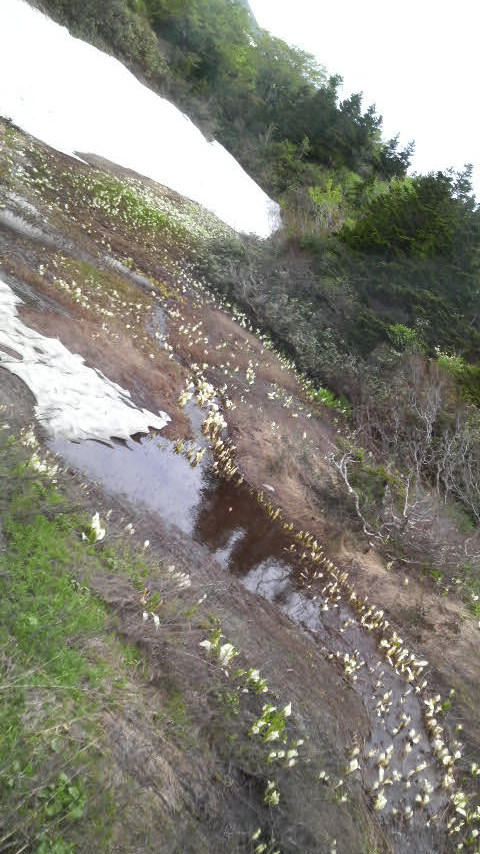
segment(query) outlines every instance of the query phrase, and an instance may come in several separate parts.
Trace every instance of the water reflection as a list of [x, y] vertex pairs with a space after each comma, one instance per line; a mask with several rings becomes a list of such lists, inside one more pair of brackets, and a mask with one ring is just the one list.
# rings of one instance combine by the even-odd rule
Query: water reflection
[[60, 439], [51, 442], [50, 447], [71, 465], [92, 479], [101, 483], [109, 494], [125, 499], [137, 508], [145, 507], [192, 537], [207, 548], [222, 565], [237, 576], [244, 576], [267, 560], [283, 561], [290, 542], [280, 529], [272, 524], [254, 500], [246, 487], [236, 487], [230, 482], [220, 481], [209, 474], [207, 456], [205, 466], [192, 467], [182, 454], [174, 453], [172, 442], [159, 436], [149, 436], [127, 443], [114, 443], [112, 447], [93, 441], [75, 443]]
[[182, 456], [173, 453], [172, 443], [158, 437], [144, 437], [128, 444], [116, 443], [111, 447], [92, 441], [74, 443], [61, 439], [51, 442], [49, 446], [72, 466], [103, 486], [110, 495], [126, 499], [137, 509], [144, 507], [160, 515], [168, 522], [175, 525], [186, 533], [191, 534], [194, 527], [194, 520], [204, 477], [202, 467], [192, 468]]
[[228, 482], [211, 479], [203, 488], [200, 496], [193, 533], [194, 538], [208, 547], [219, 561], [237, 576], [246, 576], [252, 568], [261, 564], [268, 558], [282, 559], [290, 542], [278, 527], [273, 525], [258, 505], [246, 487], [237, 487]]

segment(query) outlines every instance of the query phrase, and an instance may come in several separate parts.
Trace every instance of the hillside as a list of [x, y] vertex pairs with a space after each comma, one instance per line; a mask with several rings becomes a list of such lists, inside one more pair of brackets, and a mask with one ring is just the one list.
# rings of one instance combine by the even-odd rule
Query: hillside
[[[472, 193], [469, 165], [460, 174], [449, 170], [409, 179], [406, 175], [413, 144], [399, 151], [398, 140], [382, 138], [382, 120], [371, 106], [366, 108], [359, 93], [341, 102], [338, 93], [341, 79], [318, 65], [312, 57], [259, 30], [242, 3], [219, 0], [196, 0], [188, 5], [172, 0], [108, 4], [95, 0], [81, 6], [58, 0], [42, 0], [41, 6], [78, 35], [92, 40], [129, 64], [152, 88], [180, 104], [208, 135], [216, 137], [270, 196], [281, 203], [286, 241], [265, 250], [218, 245], [219, 263], [207, 272], [221, 291], [243, 302], [243, 306], [314, 379], [347, 396], [359, 385], [359, 376], [344, 379], [329, 366], [359, 359], [376, 362], [378, 351], [395, 343], [398, 329], [405, 326], [411, 341], [431, 358], [438, 349], [465, 359], [464, 383], [475, 398], [478, 380], [479, 321], [477, 307], [480, 213]], [[234, 272], [224, 258], [235, 255]], [[281, 317], [274, 309], [281, 303]]]
[[[242, 236], [196, 203], [96, 151], [74, 158], [19, 130], [12, 116], [0, 122], [0, 341], [2, 658], [1, 810], [3, 851], [54, 854], [81, 852], [288, 852], [352, 854], [478, 850], [479, 673], [477, 664], [479, 575], [478, 498], [479, 447], [476, 296], [478, 217], [466, 174], [405, 177], [337, 170], [313, 153], [307, 163], [293, 157], [297, 179], [280, 191], [285, 228], [267, 240]], [[150, 27], [154, 3], [127, 7]], [[257, 181], [266, 162], [255, 155]]]

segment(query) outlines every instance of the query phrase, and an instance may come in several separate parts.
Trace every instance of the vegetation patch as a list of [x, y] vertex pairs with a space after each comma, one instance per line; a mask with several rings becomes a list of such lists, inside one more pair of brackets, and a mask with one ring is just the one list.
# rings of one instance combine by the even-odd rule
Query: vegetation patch
[[[104, 684], [108, 663], [92, 660], [87, 649], [92, 640], [106, 635], [106, 613], [100, 602], [90, 594], [82, 573], [89, 561], [75, 533], [79, 518], [65, 512], [65, 503], [49, 480], [55, 477], [51, 463], [44, 469], [35, 450], [29, 457], [15, 442], [3, 442], [1, 457], [3, 490], [2, 519], [6, 548], [0, 557], [2, 676], [2, 717], [0, 753], [3, 847], [9, 851], [31, 850], [42, 854], [74, 851], [85, 821], [92, 821], [101, 840], [103, 836], [98, 824], [98, 811], [109, 813], [112, 807], [98, 790], [101, 774], [96, 767], [99, 710], [102, 704], [109, 702]], [[23, 438], [31, 445], [32, 433]]]

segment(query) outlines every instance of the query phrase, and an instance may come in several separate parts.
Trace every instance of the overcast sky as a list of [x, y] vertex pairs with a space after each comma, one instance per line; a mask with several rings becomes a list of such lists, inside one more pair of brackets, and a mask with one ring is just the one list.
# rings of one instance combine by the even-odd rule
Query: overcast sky
[[480, 201], [480, 40], [480, 3], [476, 0], [405, 0], [394, 2], [384, 0], [250, 0], [250, 5], [260, 25], [275, 35], [314, 54], [330, 74], [340, 74], [344, 79], [344, 93], [364, 92], [364, 108], [373, 103], [384, 120], [384, 136], [389, 138], [399, 132], [401, 144], [415, 140], [414, 170], [422, 172], [453, 167], [460, 170], [467, 163], [473, 163], [476, 195]]

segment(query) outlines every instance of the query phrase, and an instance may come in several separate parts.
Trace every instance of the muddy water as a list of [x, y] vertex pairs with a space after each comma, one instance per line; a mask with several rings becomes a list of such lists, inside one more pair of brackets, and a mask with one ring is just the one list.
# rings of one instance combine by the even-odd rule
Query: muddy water
[[[371, 730], [368, 742], [360, 747], [358, 772], [373, 800], [382, 789], [388, 801], [378, 817], [387, 825], [399, 854], [417, 854], [448, 850], [436, 816], [444, 811], [447, 801], [441, 786], [442, 773], [434, 756], [423, 721], [423, 702], [413, 688], [385, 660], [378, 648], [376, 638], [361, 627], [358, 616], [329, 586], [329, 577], [318, 577], [307, 589], [303, 568], [295, 562], [290, 550], [292, 542], [266, 515], [247, 489], [213, 478], [209, 473], [207, 456], [203, 465], [192, 468], [184, 456], [174, 452], [172, 443], [158, 436], [151, 436], [128, 444], [117, 444], [112, 447], [89, 441], [77, 444], [61, 440], [53, 442], [50, 447], [90, 479], [100, 482], [108, 493], [126, 499], [138, 509], [144, 506], [206, 547], [225, 571], [235, 574], [250, 592], [271, 601], [297, 624], [309, 632], [360, 697], [368, 714]], [[194, 432], [198, 434], [199, 414], [193, 405]]]

